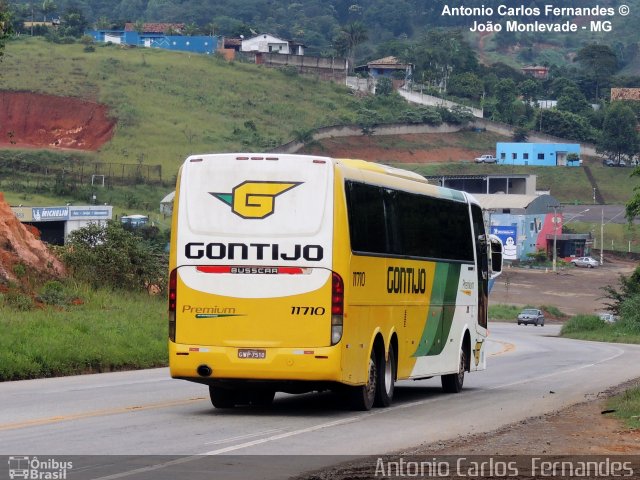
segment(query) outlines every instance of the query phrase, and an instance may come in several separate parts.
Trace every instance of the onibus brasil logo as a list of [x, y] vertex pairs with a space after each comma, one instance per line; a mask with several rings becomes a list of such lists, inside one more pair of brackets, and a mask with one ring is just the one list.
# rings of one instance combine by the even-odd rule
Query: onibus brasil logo
[[212, 195], [231, 207], [233, 213], [245, 219], [263, 219], [274, 213], [275, 203], [275, 198], [280, 195], [298, 186], [304, 182], [281, 182], [259, 181], [246, 181], [233, 188], [231, 193], [222, 193], [208, 192]]

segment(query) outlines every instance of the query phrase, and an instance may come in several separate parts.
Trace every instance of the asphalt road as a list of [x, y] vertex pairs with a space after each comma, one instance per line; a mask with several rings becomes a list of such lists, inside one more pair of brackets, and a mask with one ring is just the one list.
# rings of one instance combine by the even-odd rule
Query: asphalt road
[[[238, 408], [233, 410], [214, 410], [209, 403], [206, 387], [169, 378], [167, 369], [163, 369], [0, 383], [0, 455], [37, 456], [41, 459], [63, 459], [75, 454], [91, 457], [73, 457], [74, 470], [68, 479], [85, 478], [116, 479], [177, 478], [178, 473], [185, 478], [281, 478], [342, 461], [348, 456], [375, 455], [471, 433], [484, 432], [532, 416], [550, 412], [594, 396], [609, 387], [640, 376], [640, 346], [585, 342], [557, 338], [558, 325], [541, 327], [493, 324], [491, 328], [489, 365], [487, 371], [468, 374], [461, 395], [442, 394], [438, 379], [399, 382], [392, 407], [363, 413], [346, 410], [332, 394], [278, 395], [271, 409]], [[0, 479], [9, 477], [0, 463]]]

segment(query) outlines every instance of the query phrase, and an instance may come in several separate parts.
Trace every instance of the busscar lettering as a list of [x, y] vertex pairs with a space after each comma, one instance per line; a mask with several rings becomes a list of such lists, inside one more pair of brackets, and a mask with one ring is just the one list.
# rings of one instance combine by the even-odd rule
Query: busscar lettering
[[278, 274], [280, 270], [276, 267], [230, 267], [230, 274]]
[[417, 269], [410, 267], [395, 267], [389, 266], [387, 272], [387, 293], [403, 294], [407, 293], [412, 294], [424, 294], [426, 291], [426, 279], [427, 277], [425, 269]]
[[278, 244], [256, 243], [245, 244], [243, 243], [222, 243], [214, 242], [206, 244], [201, 242], [190, 242], [185, 245], [185, 256], [190, 259], [200, 259], [205, 258], [213, 260], [220, 260], [224, 259], [237, 260], [264, 260], [267, 256], [271, 260], [275, 261], [279, 260], [292, 261], [303, 259], [310, 262], [317, 262], [322, 260], [324, 255], [323, 247], [319, 245], [304, 245], [296, 244], [291, 247], [285, 248]]

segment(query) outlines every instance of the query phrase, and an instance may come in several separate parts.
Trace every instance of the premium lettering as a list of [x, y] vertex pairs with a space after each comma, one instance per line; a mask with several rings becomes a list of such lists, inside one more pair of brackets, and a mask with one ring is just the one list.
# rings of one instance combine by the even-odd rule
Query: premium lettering
[[296, 244], [291, 247], [283, 247], [278, 244], [253, 243], [249, 244], [239, 243], [210, 243], [190, 242], [185, 245], [185, 256], [190, 259], [200, 259], [205, 258], [213, 260], [220, 260], [224, 259], [235, 260], [265, 260], [276, 261], [280, 260], [291, 261], [297, 261], [301, 259], [311, 262], [321, 261], [323, 258], [323, 247], [319, 245], [304, 245]]

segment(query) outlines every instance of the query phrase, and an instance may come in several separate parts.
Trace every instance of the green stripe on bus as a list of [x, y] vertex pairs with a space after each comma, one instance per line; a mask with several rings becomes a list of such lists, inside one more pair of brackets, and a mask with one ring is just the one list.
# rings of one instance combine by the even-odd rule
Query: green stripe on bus
[[437, 263], [436, 267], [435, 276], [436, 283], [434, 283], [425, 325], [419, 344], [412, 357], [437, 355], [441, 353], [449, 336], [455, 311], [455, 305], [461, 268], [460, 264]]

